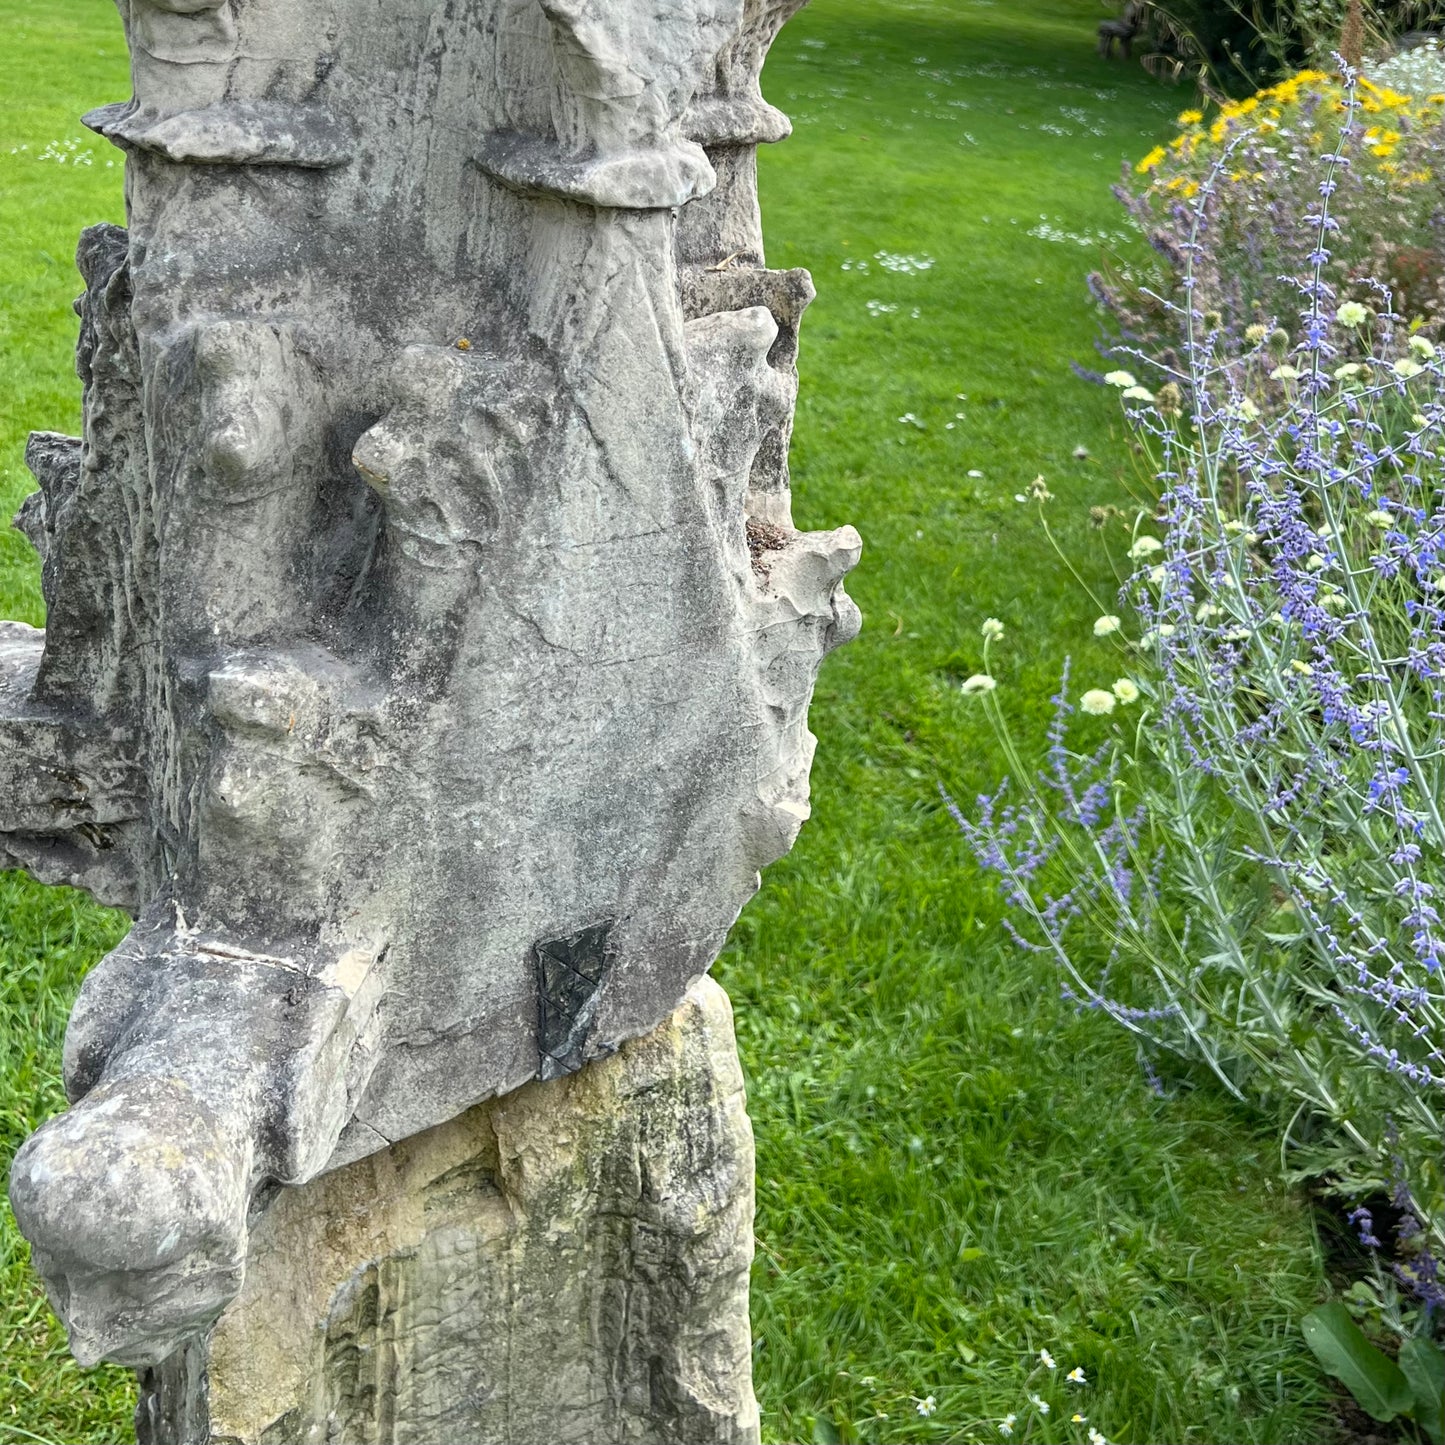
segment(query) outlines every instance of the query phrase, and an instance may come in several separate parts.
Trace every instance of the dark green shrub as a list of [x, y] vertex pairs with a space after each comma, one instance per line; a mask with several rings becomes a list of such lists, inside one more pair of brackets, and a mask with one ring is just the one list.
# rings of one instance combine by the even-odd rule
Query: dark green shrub
[[[1309, 64], [1328, 67], [1344, 23], [1348, 0], [1150, 0], [1145, 45], [1138, 48], [1148, 69], [1170, 79], [1195, 79], [1205, 88], [1235, 93], [1251, 90]], [[1363, 0], [1367, 52], [1379, 54], [1415, 33], [1445, 30], [1445, 0]]]
[[1246, 0], [1242, 5], [1229, 0], [1160, 0], [1150, 5], [1149, 36], [1153, 48], [1145, 57], [1146, 66], [1164, 78], [1194, 79], [1206, 88], [1233, 91], [1252, 89], [1303, 56], [1290, 54], [1291, 46], [1281, 53], [1278, 41], [1292, 29], [1284, 15], [1290, 0]]

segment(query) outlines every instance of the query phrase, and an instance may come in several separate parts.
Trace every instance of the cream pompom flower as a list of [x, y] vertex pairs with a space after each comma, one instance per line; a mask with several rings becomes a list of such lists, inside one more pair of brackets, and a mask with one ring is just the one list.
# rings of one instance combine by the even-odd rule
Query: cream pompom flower
[[1083, 694], [1080, 700], [1080, 706], [1083, 712], [1096, 716], [1107, 715], [1114, 710], [1117, 701], [1113, 692], [1102, 689], [1090, 689]]
[[[1140, 693], [1139, 689], [1133, 681], [1127, 678], [1120, 678], [1113, 683], [1112, 692], [1119, 703], [1127, 706], [1138, 700]], [[1075, 1378], [1072, 1373], [1068, 1378]], [[1081, 1380], [1082, 1373], [1078, 1372]]]
[[1104, 378], [1106, 384], [1121, 388], [1128, 388], [1136, 385], [1136, 380], [1132, 374], [1123, 370], [1115, 370], [1106, 374]]
[[1364, 324], [1368, 317], [1368, 311], [1361, 303], [1353, 301], [1346, 301], [1336, 311], [1336, 319], [1343, 325], [1351, 327], [1357, 327]]
[[985, 674], [975, 674], [967, 678], [961, 686], [961, 690], [965, 696], [974, 696], [983, 694], [993, 691], [997, 686], [996, 681], [992, 676]]
[[1119, 631], [1122, 625], [1121, 620], [1118, 616], [1110, 614], [1099, 617], [1093, 624], [1093, 632], [1096, 637], [1102, 637], [1110, 635]]
[[1408, 380], [1420, 375], [1424, 369], [1420, 363], [1408, 357], [1402, 357], [1393, 364], [1393, 371], [1400, 379]]
[[1145, 557], [1162, 550], [1162, 544], [1157, 538], [1147, 535], [1140, 535], [1129, 549], [1128, 555], [1131, 560], [1139, 561]]
[[980, 629], [983, 639], [987, 642], [999, 641], [1004, 634], [1004, 626], [1000, 620], [996, 618], [990, 617], [985, 619]]

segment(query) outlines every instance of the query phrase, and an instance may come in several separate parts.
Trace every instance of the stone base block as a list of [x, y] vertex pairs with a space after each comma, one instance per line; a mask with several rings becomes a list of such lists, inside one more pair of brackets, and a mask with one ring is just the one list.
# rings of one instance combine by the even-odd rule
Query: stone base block
[[570, 1076], [527, 1086], [301, 1187], [281, 1191], [254, 1227], [244, 1289], [207, 1339], [143, 1374], [137, 1428], [141, 1445], [602, 1445], [607, 1442], [742, 1445], [758, 1440], [758, 1413], [751, 1386], [748, 1278], [753, 1249], [754, 1153], [728, 998], [705, 977], [661, 1028]]

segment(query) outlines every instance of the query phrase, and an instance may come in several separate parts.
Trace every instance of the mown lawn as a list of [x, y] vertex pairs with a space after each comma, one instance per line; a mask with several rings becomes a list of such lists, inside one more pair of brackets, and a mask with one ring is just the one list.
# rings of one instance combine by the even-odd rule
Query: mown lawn
[[[1111, 397], [1073, 377], [1070, 361], [1091, 359], [1094, 321], [1081, 278], [1123, 215], [1108, 193], [1122, 160], [1148, 149], [1188, 98], [1092, 53], [1096, 0], [817, 0], [785, 32], [765, 77], [768, 95], [796, 118], [795, 138], [764, 155], [762, 186], [772, 264], [810, 266], [821, 293], [804, 329], [803, 394], [794, 458], [798, 523], [859, 526], [867, 549], [851, 587], [868, 620], [864, 636], [827, 664], [816, 704], [815, 816], [793, 856], [773, 870], [717, 971], [735, 999], [759, 1142], [757, 1384], [771, 1441], [999, 1441], [998, 1421], [1015, 1412], [1015, 1440], [1082, 1441], [1090, 1424], [1114, 1442], [1327, 1442], [1336, 1436], [1329, 1399], [1296, 1322], [1327, 1289], [1309, 1208], [1280, 1184], [1275, 1139], [1210, 1088], [1173, 1078], [1164, 1098], [1151, 1092], [1130, 1041], [1061, 1002], [1050, 965], [1009, 945], [995, 903], [938, 802], [939, 781], [964, 800], [995, 784], [1003, 766], [990, 733], [957, 684], [980, 665], [979, 622], [997, 615], [1009, 630], [994, 659], [1002, 698], [1025, 738], [1037, 738], [1066, 652], [1083, 686], [1111, 683], [1121, 662], [1089, 629], [1096, 612], [1045, 546], [1033, 509], [1013, 500], [1039, 473], [1048, 480], [1053, 521], [1097, 586], [1110, 587], [1101, 536], [1086, 525], [1089, 506], [1124, 502], [1137, 479]], [[81, 224], [122, 217], [120, 166], [74, 119], [87, 106], [127, 94], [119, 29], [109, 0], [8, 0], [0, 62], [0, 504], [10, 508], [30, 487], [20, 456], [27, 429], [78, 427], [70, 255]], [[0, 879], [0, 1162], [55, 1108], [62, 1022], [85, 966], [115, 940], [124, 922], [12, 875]], [[0, 1440], [102, 1441], [128, 1438], [128, 1382], [121, 1371], [80, 1372], [69, 1362], [7, 1213], [0, 1216]], [[40, 621], [36, 566], [22, 538], [0, 536], [0, 614]], [[1046, 1418], [1026, 1403], [1031, 1390], [1053, 1405]], [[1074, 1364], [1087, 1371], [1083, 1388], [1060, 1378]]]

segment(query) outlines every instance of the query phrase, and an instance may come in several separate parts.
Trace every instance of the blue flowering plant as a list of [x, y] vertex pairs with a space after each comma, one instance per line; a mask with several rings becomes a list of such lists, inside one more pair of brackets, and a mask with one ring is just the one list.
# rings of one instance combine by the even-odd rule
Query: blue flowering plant
[[[1445, 661], [1445, 367], [1432, 342], [1405, 322], [1386, 283], [1342, 295], [1329, 262], [1342, 237], [1330, 205], [1352, 151], [1345, 143], [1318, 159], [1314, 201], [1297, 220], [1309, 256], [1292, 311], [1262, 318], [1271, 355], [1244, 365], [1252, 343], [1190, 303], [1193, 264], [1209, 254], [1210, 193], [1231, 163], [1226, 151], [1203, 181], [1183, 244], [1182, 300], [1167, 298], [1184, 341], [1176, 364], [1137, 354], [1147, 385], [1115, 372], [1133, 432], [1156, 462], [1158, 498], [1136, 521], [1118, 613], [1101, 616], [1093, 631], [1118, 647], [1125, 678], [1075, 695], [1066, 669], [1042, 768], [1026, 763], [1010, 731], [1006, 689], [994, 686], [987, 657], [1004, 639], [997, 620], [984, 624], [984, 668], [964, 685], [1000, 731], [1012, 777], [958, 822], [983, 865], [1001, 878], [1018, 944], [1056, 959], [1066, 996], [1136, 1034], [1152, 1080], [1161, 1048], [1205, 1064], [1232, 1093], [1280, 1111], [1291, 1168], [1356, 1202], [1408, 1193], [1412, 1226], [1392, 1241], [1390, 1280], [1414, 1299], [1413, 1329], [1435, 1329], [1445, 1294], [1438, 1264], [1445, 1239]], [[1264, 365], [1284, 402], [1263, 407], [1249, 390]], [[1349, 72], [1344, 137], [1362, 124]]]

